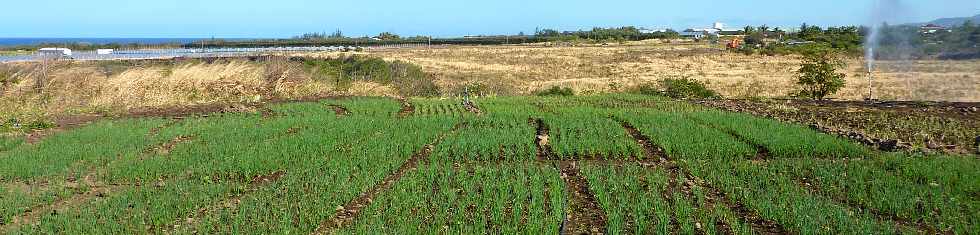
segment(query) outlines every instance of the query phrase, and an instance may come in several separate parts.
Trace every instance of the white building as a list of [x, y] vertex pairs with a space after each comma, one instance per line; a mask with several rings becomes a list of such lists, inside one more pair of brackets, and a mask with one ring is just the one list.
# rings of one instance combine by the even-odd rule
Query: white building
[[114, 51], [114, 49], [97, 49], [96, 52], [96, 54], [101, 55], [108, 55], [113, 53]]
[[42, 48], [38, 50], [38, 54], [40, 55], [55, 56], [64, 56], [68, 57], [72, 56], [72, 50], [67, 48]]

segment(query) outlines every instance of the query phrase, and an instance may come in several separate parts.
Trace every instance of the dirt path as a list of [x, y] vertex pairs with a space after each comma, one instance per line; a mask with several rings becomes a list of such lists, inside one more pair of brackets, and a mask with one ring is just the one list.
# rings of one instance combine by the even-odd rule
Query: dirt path
[[536, 127], [535, 145], [537, 149], [537, 161], [546, 161], [554, 159], [553, 150], [550, 144], [549, 137], [550, 128], [544, 123], [542, 119], [530, 119], [529, 122], [534, 124]]
[[[621, 120], [618, 120], [626, 131], [644, 148], [647, 159], [661, 159], [660, 164], [668, 169], [671, 175], [683, 174], [688, 179], [682, 187], [689, 188], [696, 185], [707, 190], [707, 195], [711, 197], [712, 203], [716, 200], [722, 202], [738, 216], [740, 220], [749, 224], [752, 228], [754, 232], [765, 234], [789, 234], [789, 232], [779, 224], [761, 217], [756, 213], [739, 202], [732, 200], [721, 191], [693, 175], [687, 170], [679, 166], [659, 147], [650, 141], [650, 139], [629, 123]], [[731, 228], [731, 225], [726, 224], [722, 221], [715, 221], [722, 224], [721, 228]], [[672, 189], [677, 189], [676, 183], [670, 183]]]
[[602, 234], [606, 232], [607, 218], [601, 206], [590, 189], [587, 180], [581, 176], [575, 161], [560, 161], [558, 165], [561, 177], [564, 181], [569, 194], [569, 199], [567, 213], [564, 219], [561, 234]]
[[408, 172], [417, 168], [421, 162], [425, 161], [432, 152], [435, 146], [442, 142], [445, 137], [463, 127], [466, 123], [458, 123], [453, 129], [446, 133], [442, 133], [431, 143], [426, 145], [420, 150], [416, 152], [396, 170], [387, 176], [380, 182], [361, 194], [356, 198], [344, 205], [337, 208], [337, 211], [333, 217], [321, 223], [311, 234], [328, 234], [336, 230], [349, 225], [354, 222], [362, 210], [368, 206], [373, 202], [373, 198], [394, 186], [397, 181]]
[[607, 218], [601, 206], [589, 187], [588, 181], [580, 175], [576, 161], [559, 161], [555, 162], [553, 152], [549, 142], [549, 128], [545, 122], [541, 119], [530, 119], [529, 122], [533, 123], [536, 127], [537, 131], [535, 139], [535, 144], [537, 148], [537, 158], [539, 162], [552, 162], [552, 165], [558, 169], [566, 187], [566, 191], [568, 195], [567, 199], [564, 219], [560, 227], [560, 234], [602, 234], [606, 232], [607, 226]]
[[186, 217], [177, 219], [169, 224], [172, 225], [167, 227], [169, 233], [175, 232], [182, 228], [186, 228], [190, 229], [198, 223], [199, 219], [222, 210], [234, 210], [240, 205], [241, 199], [248, 195], [253, 193], [270, 184], [279, 180], [286, 175], [286, 171], [278, 171], [265, 175], [260, 175], [253, 178], [249, 183], [245, 190], [222, 201], [208, 206], [200, 208]]

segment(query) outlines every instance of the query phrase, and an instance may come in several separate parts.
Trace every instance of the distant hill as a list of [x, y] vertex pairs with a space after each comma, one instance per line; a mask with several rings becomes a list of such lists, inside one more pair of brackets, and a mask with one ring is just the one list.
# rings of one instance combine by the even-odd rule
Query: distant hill
[[933, 21], [921, 24], [919, 25], [930, 24], [934, 24], [946, 27], [960, 26], [968, 20], [970, 20], [976, 24], [980, 24], [980, 15], [975, 15], [977, 16], [969, 17], [946, 18], [938, 19]]

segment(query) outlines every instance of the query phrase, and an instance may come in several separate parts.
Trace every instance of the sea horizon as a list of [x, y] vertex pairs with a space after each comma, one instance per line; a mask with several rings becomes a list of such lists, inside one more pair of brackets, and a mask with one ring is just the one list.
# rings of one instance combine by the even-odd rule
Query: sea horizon
[[184, 44], [202, 40], [210, 40], [212, 39], [234, 41], [260, 39], [258, 38], [183, 38], [176, 37], [172, 38], [164, 37], [147, 37], [143, 38], [139, 37], [0, 37], [0, 46], [12, 47], [15, 46], [35, 46], [43, 44], [73, 44], [77, 43], [86, 44], [110, 44], [114, 43], [121, 44], [169, 44], [173, 43], [180, 44]]

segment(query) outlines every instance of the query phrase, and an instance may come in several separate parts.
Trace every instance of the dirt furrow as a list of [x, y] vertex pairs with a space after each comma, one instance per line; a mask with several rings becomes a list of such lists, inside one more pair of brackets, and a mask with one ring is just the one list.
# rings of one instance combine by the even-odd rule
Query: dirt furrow
[[[673, 172], [672, 175], [679, 173], [685, 175], [688, 179], [689, 187], [695, 185], [705, 189], [709, 197], [719, 200], [734, 212], [738, 216], [740, 220], [749, 224], [755, 232], [766, 234], [788, 234], [788, 231], [779, 224], [761, 217], [751, 210], [742, 204], [727, 197], [723, 192], [712, 186], [707, 182], [701, 180], [695, 177], [687, 170], [677, 165], [662, 149], [651, 142], [649, 138], [644, 135], [637, 129], [629, 123], [618, 119], [621, 124], [628, 132], [645, 150], [648, 159], [664, 159], [661, 163]], [[723, 227], [731, 228], [731, 225], [726, 224]], [[718, 222], [724, 224], [723, 220]]]
[[533, 119], [533, 118], [528, 121], [534, 124], [536, 127], [535, 145], [537, 149], [537, 161], [545, 161], [550, 160], [554, 158], [553, 151], [549, 141], [549, 134], [550, 130], [548, 126], [546, 125], [542, 119]]
[[179, 144], [191, 141], [196, 137], [194, 136], [185, 136], [181, 135], [175, 137], [167, 142], [163, 143], [147, 149], [144, 152], [145, 155], [150, 155], [154, 154], [159, 155], [167, 155]]
[[281, 179], [287, 173], [284, 171], [278, 171], [265, 175], [260, 175], [252, 178], [245, 190], [219, 202], [199, 209], [195, 212], [186, 217], [180, 218], [172, 222], [170, 227], [169, 225], [167, 233], [172, 233], [182, 228], [189, 228], [195, 225], [199, 219], [206, 216], [206, 215], [215, 213], [221, 210], [232, 210], [238, 208], [241, 202], [241, 199], [250, 194], [255, 192], [268, 185]]
[[601, 234], [606, 232], [607, 218], [601, 206], [590, 189], [587, 180], [580, 175], [576, 162], [572, 161], [560, 161], [558, 165], [561, 177], [564, 181], [569, 192], [569, 199], [567, 213], [564, 220], [561, 234]]
[[[568, 196], [566, 203], [565, 215], [561, 225], [559, 227], [561, 234], [601, 234], [606, 232], [607, 218], [601, 206], [589, 187], [588, 181], [581, 176], [575, 161], [558, 161], [551, 164], [560, 171], [560, 176], [565, 183], [566, 189]], [[549, 162], [556, 158], [549, 143], [549, 128], [545, 122], [541, 119], [532, 119], [528, 120], [535, 125], [537, 130], [535, 140], [535, 144], [537, 148], [537, 158], [539, 162]]]
[[361, 211], [373, 202], [374, 197], [394, 186], [397, 181], [408, 172], [417, 168], [419, 164], [427, 159], [432, 152], [435, 146], [439, 144], [448, 134], [454, 132], [463, 127], [466, 123], [460, 123], [447, 133], [442, 133], [431, 143], [426, 145], [420, 150], [416, 152], [396, 170], [387, 176], [380, 182], [361, 194], [356, 198], [344, 205], [337, 208], [337, 211], [334, 216], [326, 221], [321, 223], [311, 234], [327, 234], [335, 230], [351, 224], [357, 218]]

